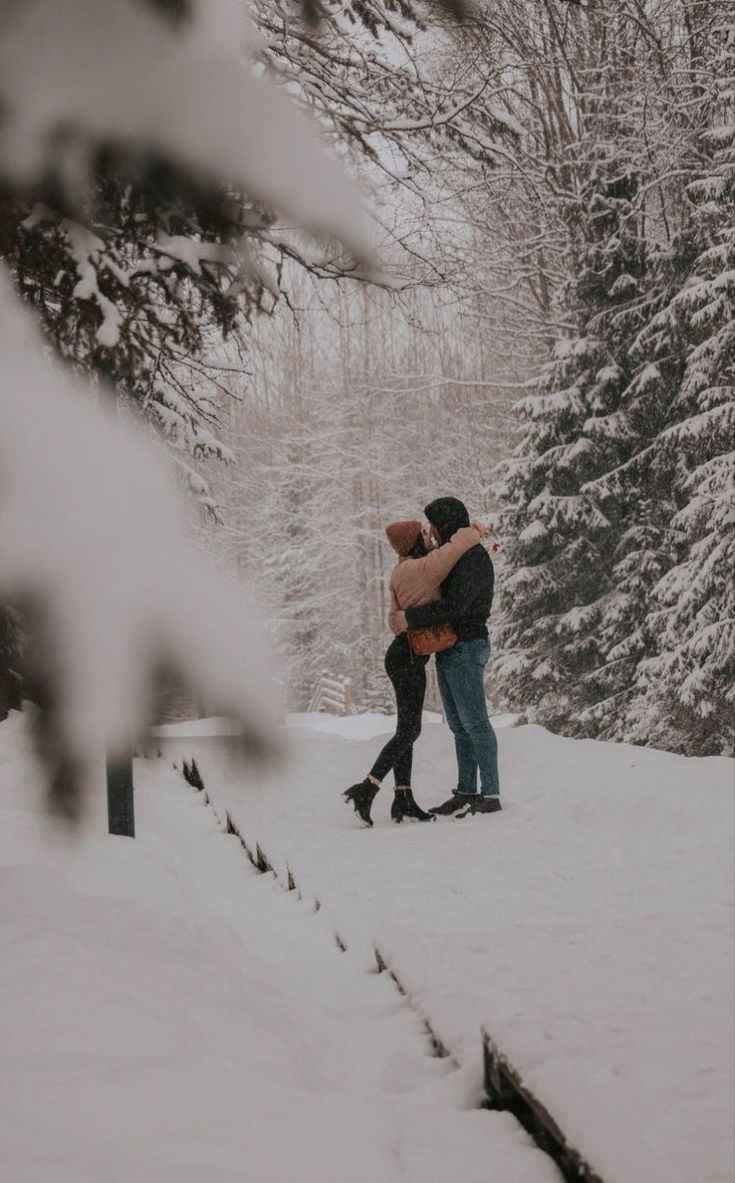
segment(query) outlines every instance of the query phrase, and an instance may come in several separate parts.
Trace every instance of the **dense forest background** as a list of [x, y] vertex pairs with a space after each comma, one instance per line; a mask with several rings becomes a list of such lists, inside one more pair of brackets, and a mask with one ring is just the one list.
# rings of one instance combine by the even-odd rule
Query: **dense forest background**
[[[488, 687], [496, 703], [568, 734], [625, 739], [695, 752], [727, 751], [732, 741], [735, 550], [732, 501], [735, 359], [734, 299], [733, 38], [725, 5], [667, 2], [594, 4], [579, 12], [559, 4], [496, 5], [462, 34], [460, 47], [424, 59], [433, 81], [461, 71], [466, 94], [492, 91], [495, 143], [488, 150], [482, 130], [458, 153], [425, 147], [429, 160], [404, 159], [399, 182], [386, 201], [407, 234], [385, 251], [399, 291], [301, 283], [292, 304], [255, 328], [252, 383], [233, 419], [237, 463], [226, 494], [229, 545], [262, 582], [283, 644], [295, 704], [303, 707], [320, 669], [350, 675], [364, 706], [390, 704], [382, 669], [386, 578], [392, 560], [382, 534], [386, 520], [417, 513], [431, 496], [453, 491], [495, 522], [502, 549], [493, 633], [496, 655]], [[415, 210], [411, 201], [420, 184], [424, 199]]]

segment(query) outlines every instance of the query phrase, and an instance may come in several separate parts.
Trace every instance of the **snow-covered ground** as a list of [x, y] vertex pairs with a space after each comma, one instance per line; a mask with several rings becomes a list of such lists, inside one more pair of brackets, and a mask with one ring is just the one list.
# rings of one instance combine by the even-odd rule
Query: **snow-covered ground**
[[361, 956], [338, 953], [327, 917], [251, 868], [237, 839], [222, 832], [212, 812], [165, 759], [136, 762], [137, 840], [107, 836], [103, 792], [75, 842], [42, 815], [37, 772], [27, 750], [25, 720], [16, 714], [0, 725], [0, 1175], [4, 1183], [444, 1183], [558, 1183], [558, 1172], [509, 1115], [477, 1110], [473, 1073], [434, 1055], [421, 1023], [386, 976], [368, 972]]
[[[321, 900], [321, 912], [367, 967], [376, 944], [479, 1092], [481, 1027], [489, 1033], [605, 1183], [729, 1183], [733, 1175], [732, 762], [720, 758], [690, 759], [633, 746], [561, 739], [537, 727], [503, 728], [500, 737], [503, 814], [397, 827], [389, 822], [390, 789], [383, 789], [374, 807], [375, 829], [361, 828], [338, 794], [367, 771], [392, 720], [374, 716], [340, 721], [292, 717], [289, 765], [264, 781], [233, 765], [221, 739], [168, 735], [166, 752], [193, 755], [218, 808], [229, 811], [250, 843], [258, 842], [278, 871], [289, 869], [304, 892]], [[447, 728], [427, 719], [417, 752], [414, 792], [423, 806], [443, 801], [452, 785], [453, 751]]]

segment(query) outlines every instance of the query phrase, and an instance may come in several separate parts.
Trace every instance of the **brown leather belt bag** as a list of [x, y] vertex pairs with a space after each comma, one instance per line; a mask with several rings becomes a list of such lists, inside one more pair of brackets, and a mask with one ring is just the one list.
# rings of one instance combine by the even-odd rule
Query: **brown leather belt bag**
[[447, 622], [435, 625], [409, 629], [407, 633], [410, 646], [414, 654], [423, 656], [446, 650], [454, 646], [458, 639], [454, 627]]

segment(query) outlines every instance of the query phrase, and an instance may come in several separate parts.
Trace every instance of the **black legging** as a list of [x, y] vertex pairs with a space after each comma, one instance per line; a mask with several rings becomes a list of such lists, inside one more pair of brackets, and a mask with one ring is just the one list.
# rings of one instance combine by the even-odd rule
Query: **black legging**
[[406, 633], [396, 636], [388, 648], [385, 659], [385, 669], [394, 688], [397, 705], [397, 723], [395, 735], [386, 743], [371, 769], [371, 775], [382, 781], [392, 767], [396, 785], [410, 786], [414, 743], [420, 735], [423, 708], [426, 686], [426, 666], [429, 657], [415, 656], [409, 646]]

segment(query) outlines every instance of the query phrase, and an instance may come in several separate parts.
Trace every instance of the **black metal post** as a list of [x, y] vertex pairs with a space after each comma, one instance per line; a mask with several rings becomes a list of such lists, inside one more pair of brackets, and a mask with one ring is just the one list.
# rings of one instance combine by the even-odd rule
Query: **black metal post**
[[107, 772], [108, 833], [135, 838], [133, 786], [133, 771], [132, 754], [114, 758], [108, 753], [106, 764]]
[[10, 682], [11, 682], [8, 627], [6, 612], [4, 606], [0, 605], [0, 721], [5, 719], [11, 706], [11, 700]]
[[[107, 792], [108, 808], [108, 833], [135, 838], [133, 789], [133, 760], [132, 753], [114, 757], [108, 751], [106, 757]], [[99, 377], [102, 391], [112, 398], [116, 413], [118, 408], [118, 393], [112, 362], [103, 355], [98, 365]]]
[[15, 628], [11, 626], [9, 611], [4, 605], [0, 604], [0, 720], [5, 719], [10, 709], [21, 710], [23, 695], [23, 682], [21, 674], [15, 667], [18, 663], [19, 655]]

